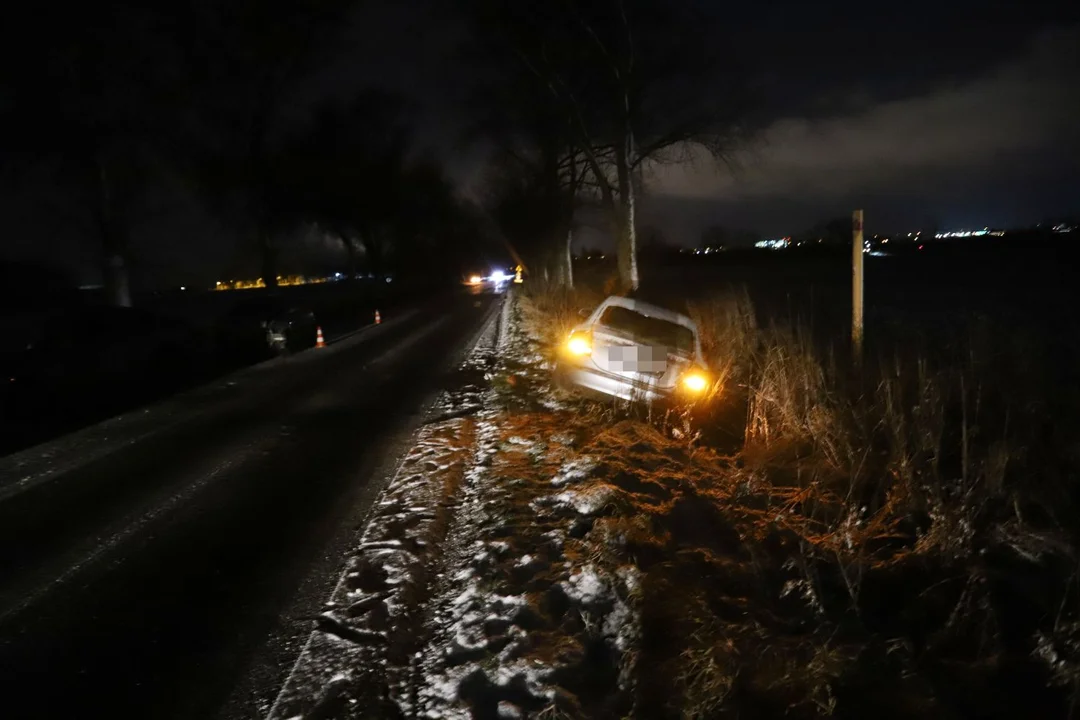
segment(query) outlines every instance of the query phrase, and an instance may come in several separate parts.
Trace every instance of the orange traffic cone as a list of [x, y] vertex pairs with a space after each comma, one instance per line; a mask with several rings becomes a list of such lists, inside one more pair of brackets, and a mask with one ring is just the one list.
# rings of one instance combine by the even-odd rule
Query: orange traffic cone
[[316, 341], [315, 348], [322, 348], [326, 347], [323, 332], [321, 326], [317, 326], [316, 337]]
[[374, 315], [374, 323], [376, 324], [380, 324], [381, 322], [381, 317], [379, 312], [376, 308]]

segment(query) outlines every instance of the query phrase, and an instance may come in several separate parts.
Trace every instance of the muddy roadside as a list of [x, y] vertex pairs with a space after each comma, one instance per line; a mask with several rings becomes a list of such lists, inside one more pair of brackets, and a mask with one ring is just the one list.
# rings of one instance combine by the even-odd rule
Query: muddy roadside
[[[1026, 710], [1045, 718], [1064, 716], [1071, 662], [1061, 635], [1048, 635], [1044, 648], [1064, 675], [1054, 676], [1045, 657], [1008, 645], [999, 631], [1006, 617], [993, 602], [991, 581], [974, 570], [941, 516], [922, 530], [905, 520], [908, 509], [894, 491], [878, 506], [855, 506], [830, 490], [817, 458], [790, 457], [798, 448], [777, 443], [764, 455], [744, 451], [730, 455], [707, 445], [677, 417], [655, 417], [573, 398], [551, 385], [552, 315], [534, 301], [519, 295], [506, 304], [498, 329], [465, 362], [467, 395], [448, 397], [444, 411], [423, 429], [379, 505], [271, 717], [577, 718], [834, 717], [1013, 717]], [[1040, 557], [1068, 559], [1067, 548], [1053, 549], [1048, 539]]]

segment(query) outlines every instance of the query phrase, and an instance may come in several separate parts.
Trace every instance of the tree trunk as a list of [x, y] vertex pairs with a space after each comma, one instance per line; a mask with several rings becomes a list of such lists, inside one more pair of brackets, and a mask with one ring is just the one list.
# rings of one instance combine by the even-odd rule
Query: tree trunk
[[103, 282], [108, 302], [114, 306], [128, 307], [132, 305], [127, 264], [128, 246], [127, 230], [121, 219], [115, 192], [104, 158], [98, 155], [97, 160], [97, 183], [98, 193], [97, 220], [101, 252]]
[[617, 264], [620, 288], [623, 292], [637, 291], [639, 284], [639, 276], [637, 259], [636, 208], [635, 190], [630, 165], [634, 142], [632, 133], [628, 130], [624, 142], [616, 148], [616, 160], [619, 189], [619, 198], [613, 209], [615, 220]]
[[120, 254], [114, 254], [105, 258], [104, 282], [109, 303], [119, 307], [131, 307], [133, 303], [131, 298], [128, 268], [124, 256]]
[[266, 287], [270, 288], [274, 288], [278, 286], [278, 266], [277, 249], [274, 245], [270, 233], [261, 227], [258, 232], [258, 240], [261, 256], [262, 278]]
[[381, 239], [377, 236], [377, 232], [373, 230], [369, 230], [362, 233], [361, 238], [361, 242], [364, 246], [369, 272], [373, 273], [376, 277], [381, 278], [384, 263], [383, 250]]
[[356, 279], [358, 267], [357, 254], [357, 248], [352, 240], [347, 234], [339, 233], [339, 237], [344, 245], [347, 255], [347, 264], [348, 274], [347, 279], [351, 282]]
[[572, 228], [567, 230], [566, 239], [560, 255], [560, 263], [561, 267], [560, 280], [567, 290], [572, 289], [574, 285], [572, 259], [572, 249], [573, 233]]
[[570, 291], [574, 286], [572, 249], [574, 220], [576, 197], [579, 186], [579, 179], [577, 163], [577, 154], [574, 150], [570, 155], [569, 172], [569, 189], [563, 200], [563, 215], [566, 231], [566, 237], [560, 252], [560, 263], [563, 267], [564, 277], [563, 281], [566, 288]]

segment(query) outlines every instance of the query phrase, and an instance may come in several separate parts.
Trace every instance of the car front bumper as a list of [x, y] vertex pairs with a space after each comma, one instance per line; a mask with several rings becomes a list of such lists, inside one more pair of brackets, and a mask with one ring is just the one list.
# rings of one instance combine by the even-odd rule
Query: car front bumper
[[636, 380], [572, 364], [559, 366], [558, 374], [561, 383], [595, 393], [629, 401], [650, 403], [672, 399], [674, 388], [662, 386], [642, 380]]

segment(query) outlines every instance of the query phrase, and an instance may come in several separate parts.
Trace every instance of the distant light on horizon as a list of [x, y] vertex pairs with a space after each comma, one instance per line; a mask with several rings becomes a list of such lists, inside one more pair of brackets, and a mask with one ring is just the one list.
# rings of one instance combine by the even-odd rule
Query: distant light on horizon
[[1004, 230], [990, 230], [989, 226], [982, 229], [973, 231], [969, 230], [949, 231], [935, 233], [935, 238], [939, 239], [952, 238], [956, 238], [979, 237], [988, 235], [999, 236], [1004, 236]]
[[[213, 289], [219, 291], [259, 289], [268, 287], [262, 277], [252, 280], [235, 280], [217, 281]], [[325, 283], [332, 279], [340, 279], [335, 276], [329, 277], [309, 277], [296, 275], [277, 276], [277, 285], [281, 287]]]

